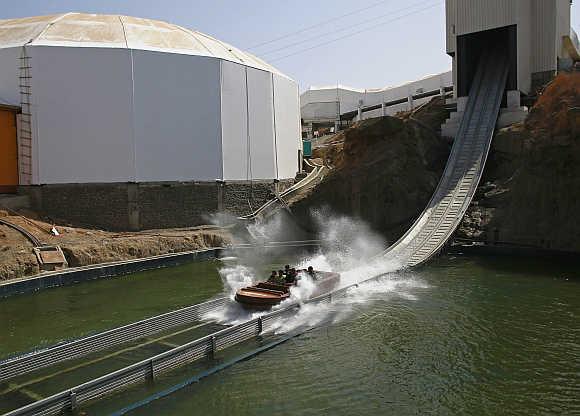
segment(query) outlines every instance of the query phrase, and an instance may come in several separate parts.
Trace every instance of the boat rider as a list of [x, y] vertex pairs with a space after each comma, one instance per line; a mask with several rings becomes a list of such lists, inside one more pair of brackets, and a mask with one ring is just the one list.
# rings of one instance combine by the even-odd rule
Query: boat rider
[[314, 279], [316, 278], [314, 270], [312, 266], [309, 266], [307, 270], [308, 275]]
[[290, 269], [290, 265], [286, 264], [288, 265], [285, 265], [284, 273], [287, 277], [289, 275], [291, 271]]
[[295, 268], [293, 268], [289, 270], [290, 271], [286, 274], [285, 281], [287, 283], [294, 283], [296, 280], [297, 276], [297, 272]]
[[277, 282], [278, 278], [277, 273], [274, 269], [268, 279], [268, 282]]

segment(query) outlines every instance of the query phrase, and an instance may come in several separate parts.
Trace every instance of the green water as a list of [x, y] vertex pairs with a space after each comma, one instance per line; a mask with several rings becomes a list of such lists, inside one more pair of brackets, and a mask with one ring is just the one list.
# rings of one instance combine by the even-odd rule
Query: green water
[[[447, 255], [414, 272], [392, 275], [381, 285], [365, 287], [331, 309], [315, 309], [297, 320], [307, 322], [314, 317], [328, 316], [324, 324], [250, 360], [242, 362], [183, 390], [131, 413], [137, 415], [386, 415], [580, 415], [580, 262], [544, 259]], [[216, 262], [207, 262], [53, 290], [0, 302], [0, 318], [10, 321], [11, 337], [1, 331], [3, 354], [30, 348], [40, 341], [47, 343], [145, 317], [207, 298], [221, 291]], [[181, 369], [164, 377], [155, 385], [130, 389], [86, 409], [88, 415], [108, 414], [193, 375], [215, 363], [204, 361]], [[217, 356], [221, 360], [255, 347], [257, 343], [248, 343]]]
[[[580, 266], [579, 262], [483, 257], [446, 256], [415, 272], [396, 277], [397, 285], [386, 284], [384, 293], [375, 290], [364, 302], [352, 302], [349, 314], [337, 323], [328, 324], [292, 340], [251, 360], [243, 362], [170, 396], [131, 413], [137, 415], [161, 414], [170, 415], [437, 415], [579, 415], [580, 411]], [[88, 410], [88, 414], [102, 414], [122, 407], [153, 392], [137, 389]]]
[[204, 261], [167, 269], [154, 270], [112, 279], [97, 280], [66, 287], [50, 289], [27, 295], [11, 297], [0, 301], [0, 320], [2, 327], [0, 334], [0, 359], [13, 354], [53, 344], [57, 342], [112, 328], [182, 307], [201, 302], [221, 292], [223, 288], [217, 269], [220, 263], [216, 261]]

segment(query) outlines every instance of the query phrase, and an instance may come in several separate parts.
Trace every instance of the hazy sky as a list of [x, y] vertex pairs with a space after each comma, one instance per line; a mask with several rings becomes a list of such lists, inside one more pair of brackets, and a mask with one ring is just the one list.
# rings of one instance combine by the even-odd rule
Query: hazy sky
[[[310, 86], [333, 85], [337, 83], [362, 88], [380, 87], [398, 84], [450, 69], [450, 59], [444, 52], [444, 0], [363, 0], [357, 1], [335, 0], [212, 0], [208, 1], [184, 0], [20, 0], [2, 3], [0, 18], [8, 18], [57, 13], [69, 11], [120, 14], [164, 20], [204, 32], [261, 57], [298, 81], [302, 90]], [[580, 7], [577, 0], [572, 7], [573, 27], [578, 31], [580, 20]], [[306, 30], [265, 45], [253, 47], [303, 29]]]

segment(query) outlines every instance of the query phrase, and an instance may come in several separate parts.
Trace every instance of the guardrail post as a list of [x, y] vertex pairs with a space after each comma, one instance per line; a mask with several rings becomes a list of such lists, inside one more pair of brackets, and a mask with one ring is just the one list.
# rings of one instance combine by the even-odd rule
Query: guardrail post
[[147, 377], [148, 381], [153, 382], [155, 377], [154, 370], [154, 361], [151, 359], [150, 361], [149, 359]]
[[69, 393], [70, 406], [70, 410], [74, 412], [75, 411], [77, 410], [78, 406], [77, 398], [76, 391], [75, 393], [72, 389]]
[[215, 358], [216, 350], [216, 340], [215, 336], [211, 336], [211, 345], [210, 356], [213, 360]]
[[262, 333], [263, 329], [263, 322], [262, 317], [259, 317], [258, 320], [258, 335], [260, 335]]

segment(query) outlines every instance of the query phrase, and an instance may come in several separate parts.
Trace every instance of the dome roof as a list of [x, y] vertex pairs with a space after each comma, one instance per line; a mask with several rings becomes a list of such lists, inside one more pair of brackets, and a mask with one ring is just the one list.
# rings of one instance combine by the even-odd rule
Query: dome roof
[[205, 34], [162, 21], [118, 15], [107, 15], [75, 13], [0, 20], [0, 48], [19, 47], [26, 45], [59, 46], [113, 48], [121, 48], [158, 51], [182, 54], [214, 57], [283, 75], [276, 69], [260, 59]]

